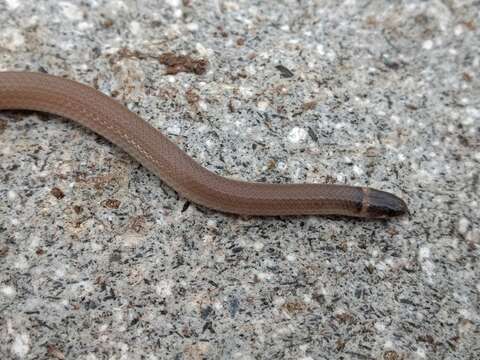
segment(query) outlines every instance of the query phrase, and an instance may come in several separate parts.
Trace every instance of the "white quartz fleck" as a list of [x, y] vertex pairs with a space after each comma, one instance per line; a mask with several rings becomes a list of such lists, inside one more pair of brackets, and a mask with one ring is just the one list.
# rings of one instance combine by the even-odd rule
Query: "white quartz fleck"
[[132, 21], [131, 23], [130, 21], [129, 27], [130, 31], [133, 35], [137, 35], [141, 33], [141, 27], [140, 23], [136, 21]]
[[[240, 9], [240, 5], [235, 1], [224, 1], [222, 5], [222, 8], [226, 11], [232, 12], [237, 11]], [[218, 3], [220, 3], [219, 0]]]
[[382, 332], [385, 331], [386, 327], [384, 323], [382, 322], [376, 322], [374, 326], [375, 328], [378, 332]]
[[285, 299], [283, 297], [279, 296], [275, 296], [272, 301], [274, 305], [278, 307], [282, 306], [285, 302]]
[[163, 297], [168, 297], [172, 295], [172, 290], [173, 284], [168, 280], [162, 280], [158, 282], [155, 289], [158, 296]]
[[463, 34], [463, 26], [461, 24], [457, 24], [459, 25], [455, 26], [454, 30], [454, 34], [457, 36], [459, 36]]
[[85, 359], [88, 360], [98, 360], [98, 359], [95, 355], [94, 353], [89, 353], [86, 357]]
[[423, 49], [427, 50], [431, 50], [433, 48], [433, 44], [434, 45], [432, 40], [426, 40], [422, 45]]
[[180, 7], [182, 3], [182, 1], [180, 0], [166, 0], [166, 2], [169, 6], [174, 7]]
[[327, 52], [326, 56], [328, 60], [333, 61], [335, 60], [337, 56], [334, 50], [331, 49]]
[[78, 24], [78, 29], [82, 31], [83, 31], [94, 28], [94, 25], [92, 23], [88, 22], [81, 22], [79, 23]]
[[16, 289], [12, 286], [8, 286], [8, 285], [6, 286], [2, 286], [0, 289], [0, 291], [4, 296], [9, 297], [14, 297], [16, 294]]
[[21, 32], [17, 29], [13, 28], [5, 28], [0, 33], [0, 48], [4, 48], [8, 50], [13, 51], [24, 45], [25, 39]]
[[208, 103], [204, 101], [200, 100], [197, 104], [199, 109], [205, 112], [206, 111], [208, 110]]
[[466, 114], [471, 117], [473, 118], [480, 119], [480, 109], [470, 106], [469, 105], [466, 109]]
[[15, 200], [18, 196], [16, 192], [12, 190], [10, 190], [7, 192], [7, 196], [8, 200], [12, 200], [11, 201]]
[[258, 272], [257, 274], [257, 278], [262, 281], [269, 280], [272, 278], [272, 274], [270, 273], [262, 272]]
[[264, 244], [260, 242], [256, 241], [258, 242], [255, 242], [253, 246], [256, 251], [260, 251], [264, 248]]
[[430, 249], [426, 246], [424, 246], [419, 249], [419, 258], [422, 260], [430, 257]]
[[216, 229], [217, 227], [217, 221], [213, 219], [209, 219], [207, 222], [207, 227], [210, 229]]
[[317, 44], [316, 49], [317, 53], [322, 56], [325, 54], [325, 50], [323, 44]]
[[352, 169], [354, 173], [358, 176], [362, 175], [364, 172], [359, 166], [355, 165], [354, 165]]
[[167, 128], [167, 132], [168, 134], [177, 136], [181, 134], [181, 129], [179, 125], [175, 124], [173, 125], [172, 125]]
[[208, 48], [207, 48], [202, 44], [200, 43], [196, 43], [195, 47], [198, 53], [201, 57], [210, 57], [212, 53], [212, 50]]
[[23, 255], [19, 255], [14, 263], [14, 267], [17, 269], [24, 270], [28, 268], [29, 264], [27, 258]]
[[143, 238], [144, 237], [134, 232], [127, 232], [121, 236], [122, 244], [124, 246], [128, 248], [131, 248], [139, 246], [142, 242]]
[[458, 222], [458, 230], [460, 234], [465, 234], [468, 230], [470, 223], [470, 222], [467, 218], [463, 217], [461, 217]]
[[19, 0], [6, 0], [7, 8], [10, 10], [14, 10], [16, 9], [21, 5]]
[[308, 134], [306, 130], [302, 128], [298, 127], [293, 127], [295, 128], [292, 128], [288, 135], [288, 140], [292, 143], [298, 143], [306, 139], [306, 138]]
[[430, 260], [431, 252], [430, 253], [430, 248], [426, 246], [423, 246], [419, 249], [418, 256], [422, 269], [425, 273], [429, 282], [431, 283], [432, 281], [432, 277], [434, 274], [435, 267], [434, 263]]
[[261, 101], [257, 102], [257, 108], [261, 111], [265, 111], [269, 106], [269, 102], [267, 101]]
[[32, 236], [31, 240], [30, 241], [30, 249], [35, 250], [37, 249], [40, 244], [40, 238], [37, 236]]
[[213, 148], [215, 146], [216, 142], [212, 141], [211, 139], [207, 139], [205, 142], [205, 145], [209, 148]]
[[416, 357], [422, 359], [426, 358], [426, 356], [425, 349], [423, 347], [419, 347], [416, 352]]
[[11, 350], [12, 353], [20, 358], [22, 358], [26, 356], [30, 350], [30, 339], [28, 334], [26, 333], [22, 333], [18, 334], [15, 334], [15, 335]]
[[78, 21], [83, 19], [83, 12], [78, 6], [71, 3], [69, 2], [63, 1], [59, 3], [59, 4], [65, 17], [70, 20], [74, 21]]
[[243, 86], [242, 85], [239, 89], [240, 95], [244, 98], [248, 98], [252, 97], [254, 93], [252, 88]]
[[198, 31], [199, 27], [200, 26], [196, 23], [192, 23], [194, 22], [186, 24], [186, 26], [187, 30], [191, 32], [195, 32]]

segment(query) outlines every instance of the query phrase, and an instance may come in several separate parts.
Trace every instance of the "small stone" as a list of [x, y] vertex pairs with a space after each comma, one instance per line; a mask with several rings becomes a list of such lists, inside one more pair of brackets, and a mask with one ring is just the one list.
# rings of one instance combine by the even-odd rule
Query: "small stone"
[[423, 49], [427, 50], [431, 50], [433, 47], [433, 41], [431, 40], [426, 40], [422, 45]]
[[13, 297], [15, 297], [16, 293], [16, 291], [14, 287], [12, 286], [4, 286], [0, 288], [0, 291], [4, 296], [12, 298]]
[[79, 214], [83, 212], [83, 208], [82, 207], [78, 205], [74, 205], [73, 208], [73, 209], [76, 214]]
[[166, 280], [161, 280], [157, 285], [155, 290], [156, 290], [157, 295], [163, 298], [164, 298], [168, 297], [172, 295], [172, 286], [171, 282]]
[[188, 23], [187, 25], [186, 23], [186, 28], [191, 32], [195, 32], [199, 30], [199, 25], [196, 23]]
[[167, 132], [168, 134], [177, 136], [181, 134], [181, 129], [179, 125], [172, 125], [167, 128]]
[[354, 173], [358, 176], [362, 175], [364, 172], [359, 166], [355, 165], [354, 165], [352, 169]]
[[47, 354], [51, 357], [60, 360], [64, 360], [65, 358], [65, 356], [63, 352], [58, 349], [55, 345], [50, 344], [48, 345], [47, 346]]
[[308, 135], [308, 132], [304, 129], [299, 127], [295, 127], [289, 132], [288, 136], [288, 140], [292, 143], [298, 143], [306, 139]]
[[63, 1], [59, 3], [59, 4], [62, 9], [64, 16], [68, 19], [74, 21], [78, 21], [83, 19], [83, 11], [77, 6], [69, 2], [63, 2]]
[[426, 246], [424, 246], [419, 249], [419, 258], [422, 259], [428, 259], [430, 256], [430, 249]]
[[267, 101], [259, 101], [257, 104], [257, 108], [261, 111], [266, 111], [269, 106], [269, 102]]
[[65, 195], [64, 194], [62, 190], [57, 187], [55, 187], [51, 189], [51, 193], [55, 198], [60, 199], [64, 198]]
[[384, 353], [383, 358], [385, 360], [398, 360], [402, 359], [398, 353], [392, 350], [391, 350]]
[[11, 349], [12, 353], [20, 358], [22, 358], [26, 356], [30, 350], [30, 339], [27, 333], [23, 333], [19, 334], [16, 334]]
[[16, 9], [20, 6], [20, 0], [6, 0], [7, 8], [12, 11]]
[[463, 235], [466, 234], [469, 228], [470, 222], [467, 218], [463, 217], [459, 219], [458, 225], [458, 229], [459, 233]]
[[463, 25], [459, 24], [455, 26], [454, 30], [454, 34], [457, 36], [459, 36], [463, 34]]
[[0, 33], [0, 48], [4, 48], [11, 51], [14, 51], [23, 46], [25, 42], [25, 39], [22, 33], [18, 29], [12, 28], [5, 28]]
[[103, 202], [103, 206], [107, 208], [113, 209], [117, 209], [119, 208], [121, 203], [119, 200], [115, 199], [108, 199]]
[[10, 190], [7, 192], [7, 196], [8, 200], [12, 201], [16, 199], [18, 196], [16, 192], [12, 190]]
[[141, 25], [136, 21], [132, 21], [129, 26], [129, 28], [132, 34], [137, 35], [141, 32]]
[[167, 0], [166, 2], [169, 6], [174, 7], [180, 7], [182, 3], [182, 1], [180, 0]]
[[7, 246], [0, 246], [0, 257], [3, 257], [7, 255], [9, 250]]
[[253, 246], [256, 251], [260, 251], [264, 248], [264, 244], [260, 242], [256, 241], [258, 242], [255, 242]]

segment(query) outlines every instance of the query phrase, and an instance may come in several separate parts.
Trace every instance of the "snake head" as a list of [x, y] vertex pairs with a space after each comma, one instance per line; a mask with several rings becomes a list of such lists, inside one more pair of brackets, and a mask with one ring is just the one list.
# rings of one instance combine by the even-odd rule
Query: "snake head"
[[365, 211], [367, 217], [372, 218], [387, 218], [399, 216], [403, 215], [408, 213], [408, 208], [406, 204], [403, 200], [396, 196], [390, 193], [378, 190], [373, 189], [369, 189], [365, 193], [365, 197], [364, 201], [365, 207], [363, 211]]

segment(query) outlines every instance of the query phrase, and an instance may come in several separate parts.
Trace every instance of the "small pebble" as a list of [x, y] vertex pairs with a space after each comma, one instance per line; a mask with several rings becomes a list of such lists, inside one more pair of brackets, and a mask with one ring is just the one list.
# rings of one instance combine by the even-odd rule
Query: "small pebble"
[[61, 7], [64, 15], [67, 19], [74, 21], [82, 20], [83, 18], [83, 11], [77, 6], [72, 3], [64, 1], [60, 1], [58, 5]]
[[13, 354], [19, 357], [19, 358], [23, 358], [29, 353], [30, 349], [30, 338], [28, 334], [26, 333], [21, 333], [19, 334], [15, 334], [14, 339], [11, 350]]
[[16, 9], [21, 5], [20, 0], [6, 0], [7, 8], [12, 11]]
[[295, 144], [300, 142], [306, 139], [308, 135], [308, 132], [304, 129], [299, 127], [295, 127], [289, 132], [288, 137], [288, 139], [290, 142]]
[[459, 219], [458, 225], [458, 229], [459, 233], [463, 235], [466, 234], [469, 228], [470, 222], [467, 218], [463, 217]]
[[423, 49], [427, 50], [431, 50], [433, 47], [433, 41], [429, 40], [426, 40], [422, 45]]
[[4, 296], [9, 297], [15, 297], [16, 293], [16, 291], [14, 287], [12, 286], [2, 286], [4, 287], [0, 287], [0, 291]]

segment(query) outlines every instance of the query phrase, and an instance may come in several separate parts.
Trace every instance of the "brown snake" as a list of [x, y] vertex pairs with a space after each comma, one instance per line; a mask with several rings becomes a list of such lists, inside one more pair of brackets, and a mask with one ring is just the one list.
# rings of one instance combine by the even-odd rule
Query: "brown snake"
[[341, 185], [317, 184], [273, 184], [246, 182], [229, 179], [215, 174], [201, 166], [166, 137], [139, 117], [117, 102], [92, 88], [76, 82], [45, 74], [24, 72], [0, 72], [0, 110], [31, 110], [55, 114], [72, 120], [96, 132], [123, 149], [179, 193], [189, 200], [207, 207], [229, 213], [264, 216], [273, 215], [342, 215], [369, 218], [384, 218], [401, 215], [407, 212], [407, 207], [404, 201], [392, 194], [370, 188]]

